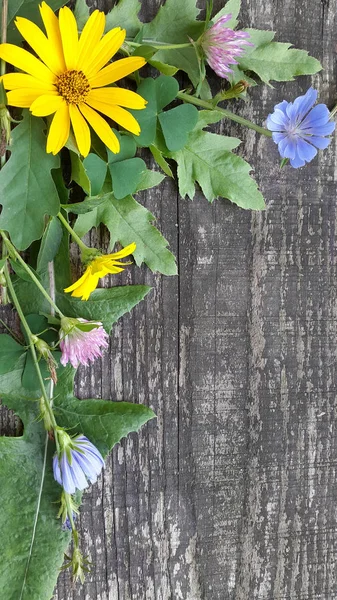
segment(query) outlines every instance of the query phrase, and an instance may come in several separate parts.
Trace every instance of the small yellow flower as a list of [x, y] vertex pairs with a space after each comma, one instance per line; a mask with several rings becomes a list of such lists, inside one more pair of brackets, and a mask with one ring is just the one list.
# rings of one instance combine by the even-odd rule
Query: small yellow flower
[[130, 262], [123, 263], [118, 260], [133, 253], [136, 248], [136, 244], [132, 243], [118, 252], [111, 254], [95, 257], [89, 264], [81, 278], [63, 291], [68, 292], [72, 292], [72, 296], [77, 297], [81, 297], [82, 300], [88, 300], [91, 294], [97, 287], [99, 279], [109, 274], [116, 274], [123, 271], [125, 266], [131, 264]]
[[58, 18], [44, 1], [39, 7], [46, 34], [37, 25], [25, 18], [17, 17], [15, 23], [22, 36], [28, 43], [39, 58], [20, 47], [5, 43], [0, 45], [0, 58], [26, 73], [10, 73], [3, 76], [2, 80], [6, 90], [10, 90], [7, 95], [9, 105], [18, 107], [29, 108], [34, 116], [43, 117], [54, 114], [49, 131], [46, 150], [56, 155], [67, 142], [71, 124], [80, 153], [86, 157], [90, 150], [91, 141], [89, 124], [112, 153], [118, 153], [120, 149], [119, 141], [104, 118], [99, 113], [105, 115], [133, 134], [139, 135], [140, 129], [138, 122], [125, 108], [142, 110], [146, 103], [141, 96], [132, 91], [116, 87], [106, 87], [142, 67], [146, 61], [141, 57], [128, 57], [106, 65], [119, 49], [125, 40], [126, 30], [116, 27], [102, 37], [105, 26], [105, 13], [96, 10], [92, 13], [79, 37], [75, 17], [69, 8], [65, 7], [60, 9]]

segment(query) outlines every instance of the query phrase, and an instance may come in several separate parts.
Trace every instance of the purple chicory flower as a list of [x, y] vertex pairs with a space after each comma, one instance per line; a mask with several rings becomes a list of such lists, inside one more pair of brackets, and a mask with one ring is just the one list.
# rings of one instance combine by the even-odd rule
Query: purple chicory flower
[[318, 104], [313, 108], [317, 98], [318, 92], [310, 87], [306, 94], [298, 97], [292, 102], [283, 101], [274, 107], [274, 112], [268, 115], [267, 120], [267, 128], [273, 132], [272, 137], [278, 148], [281, 157], [289, 159], [292, 167], [297, 168], [301, 167], [312, 160], [317, 155], [317, 149], [325, 149], [330, 144], [331, 138], [325, 137], [333, 133], [335, 129], [335, 123], [330, 120], [330, 112], [325, 104]]
[[58, 429], [57, 434], [60, 445], [60, 454], [55, 454], [53, 458], [53, 470], [55, 480], [61, 485], [66, 493], [70, 494], [74, 494], [76, 490], [82, 490], [88, 487], [89, 483], [95, 483], [104, 465], [104, 460], [97, 448], [82, 434], [71, 438], [64, 430]]
[[107, 348], [109, 336], [105, 331], [101, 322], [88, 321], [80, 318], [75, 319], [64, 317], [61, 319], [60, 340], [60, 347], [62, 354], [60, 361], [63, 366], [66, 366], [69, 361], [75, 369], [81, 364], [87, 366], [89, 362], [102, 355], [102, 349]]
[[231, 13], [221, 17], [208, 29], [202, 35], [199, 42], [205, 54], [208, 63], [218, 76], [228, 79], [228, 74], [233, 72], [229, 65], [237, 64], [236, 58], [240, 56], [244, 51], [244, 46], [254, 46], [248, 40], [249, 36], [248, 32], [236, 31], [225, 25], [232, 17]]

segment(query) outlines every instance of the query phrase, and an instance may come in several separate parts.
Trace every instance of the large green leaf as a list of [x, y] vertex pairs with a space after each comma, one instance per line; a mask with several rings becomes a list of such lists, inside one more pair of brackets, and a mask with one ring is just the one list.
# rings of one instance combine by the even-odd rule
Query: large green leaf
[[142, 25], [137, 16], [141, 7], [139, 0], [119, 0], [118, 4], [111, 9], [106, 18], [106, 31], [118, 26], [126, 29], [127, 35], [129, 37], [134, 37], [139, 31]]
[[43, 120], [31, 116], [30, 111], [25, 111], [24, 118], [14, 130], [12, 136], [13, 140], [10, 159], [0, 171], [1, 202], [3, 209], [0, 218], [0, 227], [8, 231], [14, 244], [21, 250], [25, 249], [35, 240], [43, 235], [45, 215], [57, 215], [60, 205], [57, 190], [50, 170], [59, 168], [59, 157], [47, 154], [45, 150], [46, 140], [43, 130], [44, 126]]
[[168, 242], [152, 224], [155, 218], [148, 210], [137, 202], [132, 196], [128, 196], [122, 200], [117, 200], [111, 192], [102, 197], [99, 206], [95, 209], [78, 217], [75, 226], [76, 233], [81, 237], [93, 227], [98, 227], [101, 222], [109, 228], [111, 248], [118, 241], [124, 246], [133, 242], [137, 243], [134, 255], [136, 263], [140, 266], [144, 261], [152, 271], [158, 271], [166, 275], [175, 275], [177, 271], [174, 255], [167, 249]]
[[227, 198], [239, 206], [246, 209], [260, 210], [264, 208], [264, 201], [255, 181], [249, 175], [251, 168], [249, 164], [240, 157], [230, 152], [240, 144], [240, 139], [210, 133], [202, 130], [202, 127], [211, 122], [215, 122], [222, 117], [215, 112], [201, 111], [199, 115], [199, 126], [190, 134], [188, 142], [184, 148], [178, 152], [168, 155], [178, 163], [179, 190], [182, 197], [187, 195], [192, 199], [195, 193], [195, 182], [199, 184], [206, 198], [211, 202], [218, 197]]
[[6, 334], [0, 334], [0, 375], [7, 373], [14, 369], [22, 356], [25, 352], [25, 348], [20, 344], [13, 339], [10, 335]]
[[321, 70], [321, 65], [318, 60], [308, 55], [307, 51], [290, 48], [292, 44], [288, 43], [273, 42], [274, 33], [269, 31], [264, 31], [251, 29], [246, 30], [250, 35], [250, 40], [253, 44], [253, 47], [247, 47], [243, 55], [238, 59], [239, 67], [239, 71], [251, 71], [257, 74], [263, 82], [268, 83], [271, 81], [289, 81], [293, 80], [295, 76], [314, 74]]
[[231, 14], [231, 19], [226, 22], [226, 26], [234, 29], [238, 23], [237, 18], [239, 14], [241, 6], [241, 0], [229, 0], [221, 10], [212, 17], [212, 22], [214, 23], [219, 20], [222, 16]]
[[[61, 488], [54, 480], [52, 470], [52, 457], [56, 446], [49, 439], [38, 416], [37, 404], [34, 400], [34, 394], [29, 395], [20, 385], [22, 374], [22, 362], [12, 373], [0, 376], [0, 395], [5, 404], [19, 414], [24, 424], [24, 434], [21, 438], [0, 437], [0, 475], [1, 497], [0, 525], [1, 537], [0, 587], [2, 598], [9, 600], [50, 600], [70, 538], [70, 533], [62, 530], [60, 521], [57, 517]], [[81, 401], [74, 397], [72, 390], [73, 369], [62, 369], [55, 392], [56, 413], [59, 424], [68, 427], [72, 433], [84, 433], [100, 450], [104, 456], [124, 436], [133, 431], [137, 431], [145, 422], [154, 417], [153, 411], [146, 406], [98, 400]]]
[[66, 316], [73, 317], [79, 317], [90, 320], [101, 321], [108, 332], [110, 331], [113, 324], [124, 314], [131, 311], [147, 294], [152, 288], [144, 285], [130, 285], [128, 286], [117, 286], [106, 289], [96, 289], [90, 296], [89, 301], [82, 301], [68, 294], [57, 293], [56, 297], [56, 301], [59, 308]]

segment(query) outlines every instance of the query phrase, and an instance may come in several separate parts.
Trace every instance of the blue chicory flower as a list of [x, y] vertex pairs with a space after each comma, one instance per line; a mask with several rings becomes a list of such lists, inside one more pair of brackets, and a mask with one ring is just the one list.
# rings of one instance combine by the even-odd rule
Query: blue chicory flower
[[317, 149], [326, 149], [332, 139], [325, 137], [331, 134], [335, 129], [335, 123], [330, 120], [330, 112], [325, 104], [318, 104], [313, 108], [316, 101], [318, 93], [313, 88], [309, 88], [305, 95], [297, 97], [293, 102], [282, 101], [274, 107], [274, 112], [268, 115], [267, 122], [267, 128], [273, 132], [272, 137], [278, 148], [281, 157], [289, 159], [292, 167], [297, 168], [304, 166], [305, 162], [309, 162], [317, 155]]
[[91, 483], [95, 483], [104, 465], [104, 461], [98, 449], [82, 434], [72, 438], [64, 431], [58, 433], [61, 443], [60, 457], [55, 453], [53, 460], [53, 467], [54, 477], [57, 482], [62, 485], [65, 492], [69, 494], [74, 494], [76, 489], [81, 490], [85, 489], [88, 485], [88, 479]]

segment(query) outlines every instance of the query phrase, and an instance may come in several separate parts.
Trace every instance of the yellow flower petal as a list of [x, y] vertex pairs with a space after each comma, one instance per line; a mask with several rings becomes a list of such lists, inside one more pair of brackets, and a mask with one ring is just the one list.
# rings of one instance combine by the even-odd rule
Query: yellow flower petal
[[102, 39], [97, 46], [92, 56], [90, 63], [87, 68], [86, 74], [88, 78], [92, 77], [111, 59], [121, 46], [125, 40], [126, 32], [118, 27], [109, 31]]
[[22, 88], [36, 89], [43, 93], [50, 91], [57, 91], [55, 85], [50, 83], [39, 80], [32, 76], [27, 74], [17, 73], [10, 73], [4, 75], [2, 79], [5, 89], [12, 90]]
[[91, 90], [86, 100], [91, 100], [103, 102], [109, 104], [117, 105], [128, 108], [135, 109], [144, 109], [146, 105], [146, 100], [136, 93], [132, 91], [125, 89], [116, 87], [112, 88], [102, 88]]
[[0, 57], [5, 61], [43, 81], [53, 84], [56, 79], [55, 75], [39, 60], [30, 53], [25, 50], [14, 45], [5, 43], [0, 45]]
[[90, 99], [86, 99], [87, 104], [88, 104], [93, 108], [104, 114], [109, 117], [125, 129], [136, 135], [140, 135], [140, 127], [137, 121], [134, 116], [124, 109], [118, 106], [110, 105], [102, 102], [96, 101]]
[[47, 146], [46, 151], [54, 154], [54, 155], [58, 153], [65, 144], [69, 136], [70, 124], [69, 108], [66, 102], [64, 100], [63, 103], [57, 111], [54, 116], [49, 130], [47, 141]]
[[85, 73], [87, 68], [90, 64], [94, 52], [103, 34], [105, 26], [105, 16], [103, 12], [95, 10], [90, 16], [84, 27], [79, 40], [79, 44], [78, 63], [77, 68]]
[[58, 59], [57, 54], [55, 52], [48, 39], [37, 25], [25, 18], [17, 17], [15, 21], [15, 25], [23, 37], [39, 57], [55, 75], [59, 75], [63, 70], [63, 66]]
[[105, 255], [105, 258], [112, 259], [119, 259], [128, 256], [133, 253], [136, 249], [136, 243], [133, 242], [119, 251], [111, 254]]
[[59, 63], [63, 72], [66, 70], [66, 66], [63, 52], [62, 43], [59, 25], [59, 22], [55, 14], [49, 5], [46, 4], [46, 2], [42, 2], [42, 3], [39, 7], [41, 16], [43, 21], [46, 32], [48, 38]]
[[98, 284], [99, 279], [99, 275], [93, 275], [92, 272], [91, 265], [89, 265], [82, 277], [69, 287], [64, 289], [65, 292], [72, 292], [72, 297], [80, 297], [84, 300], [88, 300], [91, 294], [96, 288]]
[[115, 82], [139, 69], [146, 64], [146, 60], [142, 57], [136, 57], [128, 57], [117, 61], [100, 70], [98, 73], [89, 80], [90, 86], [93, 88], [101, 87]]
[[67, 7], [62, 7], [59, 12], [59, 24], [65, 62], [68, 70], [76, 69], [78, 57], [78, 36], [77, 25], [75, 17], [71, 10]]
[[[36, 99], [43, 94], [43, 91], [35, 89], [21, 88], [23, 89], [18, 89], [7, 92], [8, 105], [15, 107], [29, 108]], [[54, 93], [57, 94], [57, 92]]]
[[64, 104], [64, 99], [59, 95], [55, 95], [45, 94], [40, 96], [34, 101], [30, 107], [30, 110], [34, 116], [43, 117], [54, 113]]
[[118, 153], [120, 150], [120, 145], [118, 140], [116, 136], [106, 121], [94, 110], [84, 103], [80, 105], [79, 104], [79, 108], [85, 118], [101, 139], [106, 146], [114, 153]]
[[87, 156], [90, 150], [91, 142], [90, 129], [82, 115], [76, 106], [70, 103], [69, 107], [71, 123], [72, 125], [77, 145], [81, 155], [85, 157]]

